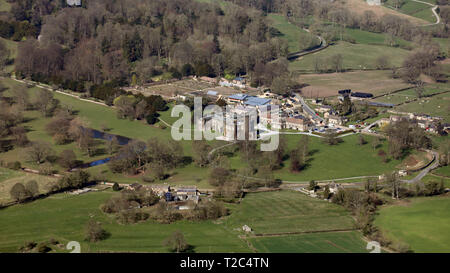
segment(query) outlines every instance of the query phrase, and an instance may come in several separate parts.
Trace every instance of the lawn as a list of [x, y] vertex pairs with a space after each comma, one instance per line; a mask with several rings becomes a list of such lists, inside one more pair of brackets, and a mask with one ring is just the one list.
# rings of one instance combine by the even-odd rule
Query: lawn
[[404, 59], [409, 53], [409, 51], [404, 49], [393, 47], [377, 45], [361, 44], [353, 44], [341, 41], [324, 50], [302, 57], [290, 63], [290, 71], [314, 71], [314, 60], [317, 58], [328, 65], [328, 69], [331, 69], [328, 59], [333, 56], [338, 54], [342, 55], [344, 69], [372, 69], [376, 68], [376, 61], [379, 56], [386, 56], [391, 64], [389, 65], [398, 67], [402, 65]]
[[[387, 163], [383, 163], [381, 158], [377, 154], [378, 149], [382, 149], [388, 152], [387, 141], [383, 142], [382, 146], [374, 151], [371, 144], [373, 138], [365, 135], [364, 137], [368, 143], [362, 146], [358, 144], [359, 135], [353, 135], [342, 138], [343, 142], [337, 145], [330, 146], [323, 143], [321, 138], [310, 137], [310, 142], [309, 149], [311, 154], [307, 162], [308, 166], [302, 171], [298, 173], [293, 173], [289, 171], [290, 163], [289, 159], [284, 162], [284, 168], [274, 172], [275, 176], [283, 180], [292, 181], [324, 180], [369, 175], [379, 175], [396, 168], [401, 162], [397, 160], [392, 160]], [[289, 148], [292, 149], [300, 139], [301, 135], [286, 135]]]
[[409, 199], [411, 202], [401, 205], [395, 205], [384, 207], [379, 210], [379, 214], [375, 220], [375, 225], [381, 228], [387, 235], [390, 239], [400, 241], [409, 245], [414, 252], [450, 252], [450, 220], [450, 199], [447, 195], [440, 197], [426, 197]]
[[[150, 221], [132, 225], [120, 225], [112, 218], [100, 211], [99, 206], [114, 194], [110, 191], [103, 191], [76, 196], [65, 194], [59, 194], [27, 204], [14, 206], [0, 211], [0, 221], [2, 225], [2, 231], [0, 235], [0, 252], [16, 252], [19, 246], [23, 245], [26, 241], [42, 242], [54, 238], [65, 244], [69, 241], [77, 241], [81, 243], [81, 252], [168, 252], [162, 243], [172, 232], [179, 230], [183, 232], [188, 243], [194, 246], [194, 251], [206, 253], [211, 252], [251, 252], [245, 242], [238, 238], [237, 234], [229, 230], [222, 224], [209, 221], [199, 222], [178, 222], [174, 224], [166, 225], [160, 224]], [[103, 223], [103, 227], [112, 235], [108, 239], [97, 243], [89, 243], [84, 240], [84, 228], [89, 219], [94, 219]]]
[[241, 203], [233, 208], [232, 213], [224, 222], [231, 229], [241, 228], [244, 224], [250, 226], [256, 234], [275, 234], [293, 232], [347, 230], [353, 228], [353, 220], [348, 212], [343, 207], [321, 200], [312, 198], [298, 192], [287, 190], [281, 190], [283, 191], [256, 193], [247, 194]]
[[265, 253], [367, 253], [366, 247], [367, 243], [362, 240], [360, 232], [356, 231], [351, 231], [347, 232], [331, 232], [317, 233], [282, 236], [258, 237], [247, 238], [258, 252]]
[[299, 82], [310, 85], [302, 89], [302, 94], [307, 97], [313, 98], [318, 97], [338, 96], [338, 90], [347, 89], [351, 89], [355, 92], [369, 92], [378, 95], [384, 94], [411, 86], [398, 79], [392, 79], [390, 71], [378, 70], [380, 71], [360, 71], [340, 73], [314, 74], [303, 74], [298, 77]]
[[39, 191], [41, 194], [46, 193], [50, 190], [50, 187], [52, 183], [56, 182], [56, 178], [34, 174], [21, 172], [3, 168], [0, 168], [0, 204], [9, 202], [14, 201], [11, 199], [10, 192], [11, 188], [17, 183], [21, 183], [25, 185], [28, 182], [33, 180], [36, 181], [39, 187]]
[[272, 26], [277, 29], [282, 33], [281, 37], [286, 39], [288, 42], [289, 53], [296, 52], [307, 48], [300, 48], [300, 40], [302, 39], [309, 38], [306, 36], [310, 36], [317, 45], [319, 42], [318, 38], [299, 27], [295, 26], [296, 25], [290, 23], [283, 15], [275, 14], [269, 14], [268, 17], [272, 22]]

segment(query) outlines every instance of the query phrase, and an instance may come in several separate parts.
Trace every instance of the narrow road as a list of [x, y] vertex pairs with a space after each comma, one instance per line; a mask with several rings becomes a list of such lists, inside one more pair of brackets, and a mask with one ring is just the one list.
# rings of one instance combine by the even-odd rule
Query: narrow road
[[[301, 51], [288, 54], [287, 59], [290, 61], [294, 60], [300, 57], [313, 53], [317, 52], [324, 49], [328, 47], [328, 45], [325, 39], [320, 36], [315, 36], [319, 39], [320, 43], [319, 46], [309, 49]], [[306, 29], [305, 29], [308, 33], [310, 31]]]
[[418, 3], [420, 3], [425, 4], [431, 6], [432, 6], [432, 11], [434, 15], [436, 18], [436, 22], [434, 23], [423, 25], [425, 26], [436, 25], [440, 23], [441, 21], [441, 19], [439, 15], [436, 10], [437, 10], [438, 6], [427, 2], [416, 0], [411, 0]]
[[296, 93], [295, 95], [298, 100], [299, 100], [302, 105], [303, 108], [313, 119], [318, 120], [322, 122], [324, 121], [324, 119], [317, 115], [315, 111], [304, 101], [303, 97]]

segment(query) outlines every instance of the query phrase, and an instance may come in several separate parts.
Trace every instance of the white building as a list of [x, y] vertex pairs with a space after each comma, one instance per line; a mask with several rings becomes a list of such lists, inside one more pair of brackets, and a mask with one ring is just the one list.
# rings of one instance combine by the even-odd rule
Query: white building
[[366, 0], [367, 4], [371, 6], [380, 6], [381, 4], [381, 0]]

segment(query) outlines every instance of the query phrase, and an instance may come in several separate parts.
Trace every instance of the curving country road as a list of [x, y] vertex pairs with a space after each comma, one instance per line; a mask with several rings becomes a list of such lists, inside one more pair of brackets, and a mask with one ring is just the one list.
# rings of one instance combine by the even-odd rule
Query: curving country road
[[434, 23], [423, 25], [424, 26], [436, 25], [440, 23], [441, 21], [441, 19], [439, 15], [436, 10], [437, 10], [438, 6], [430, 3], [418, 0], [410, 0], [419, 3], [425, 4], [433, 7], [432, 10], [433, 13], [436, 18], [436, 22]]
[[320, 43], [319, 46], [309, 49], [301, 51], [288, 54], [287, 59], [290, 61], [294, 60], [300, 57], [313, 53], [317, 52], [324, 49], [328, 47], [328, 45], [325, 39], [320, 36], [315, 36], [319, 39]]

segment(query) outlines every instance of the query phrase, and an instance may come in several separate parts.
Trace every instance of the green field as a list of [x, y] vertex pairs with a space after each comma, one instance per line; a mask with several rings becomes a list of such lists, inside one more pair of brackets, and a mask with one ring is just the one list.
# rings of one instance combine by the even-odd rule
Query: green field
[[282, 33], [281, 37], [287, 39], [289, 48], [289, 52], [298, 52], [307, 48], [300, 48], [300, 40], [308, 37], [306, 36], [310, 36], [317, 45], [319, 42], [318, 38], [302, 29], [290, 23], [283, 15], [275, 14], [269, 14], [268, 17], [272, 22], [272, 26], [277, 29]]
[[316, 57], [323, 60], [323, 62], [328, 63], [327, 58], [337, 54], [341, 54], [343, 59], [343, 69], [372, 69], [376, 68], [376, 59], [381, 56], [386, 56], [389, 60], [391, 65], [396, 66], [401, 66], [405, 58], [409, 53], [409, 51], [404, 49], [392, 47], [366, 44], [353, 44], [341, 41], [334, 45], [333, 45], [326, 49], [300, 58], [290, 63], [290, 70], [294, 71], [299, 70], [306, 70], [310, 71], [314, 70], [314, 61]]
[[[377, 33], [356, 29], [346, 28], [345, 34], [349, 37], [353, 39], [356, 43], [361, 44], [380, 45], [385, 46], [386, 34], [382, 33]], [[407, 47], [411, 46], [411, 42], [409, 42], [399, 38], [394, 38], [396, 43], [401, 47]]]
[[381, 208], [378, 215], [375, 220], [375, 225], [381, 228], [386, 234], [389, 239], [396, 241], [400, 241], [409, 245], [414, 252], [450, 252], [450, 221], [450, 199], [447, 195], [443, 197], [434, 197], [412, 198], [410, 203], [394, 206], [389, 206]]
[[[374, 101], [379, 102], [387, 103], [398, 104], [413, 100], [419, 97], [415, 88], [410, 88], [412, 89], [405, 90], [403, 91], [390, 94], [387, 94], [381, 97], [374, 99]], [[429, 84], [424, 87], [423, 97], [424, 96], [428, 96], [448, 90], [450, 90], [450, 88], [443, 85]]]
[[[2, 225], [2, 231], [0, 235], [0, 252], [16, 252], [18, 247], [31, 240], [41, 242], [54, 238], [65, 244], [69, 241], [79, 241], [81, 245], [81, 252], [167, 252], [166, 248], [162, 246], [162, 242], [174, 231], [179, 230], [185, 235], [187, 242], [195, 247], [194, 252], [250, 252], [246, 244], [235, 234], [227, 229], [223, 225], [208, 221], [195, 223], [191, 222], [179, 222], [168, 225], [159, 224], [151, 221], [132, 225], [121, 225], [116, 223], [115, 219], [101, 212], [99, 206], [114, 193], [107, 191], [74, 196], [63, 194], [54, 195], [48, 198], [21, 205], [17, 205], [0, 211], [0, 221]], [[84, 228], [89, 219], [94, 219], [103, 223], [103, 227], [112, 235], [108, 239], [97, 243], [89, 243], [84, 241]]]
[[353, 220], [350, 215], [343, 207], [321, 200], [312, 198], [295, 191], [282, 190], [282, 191], [258, 193], [249, 193], [237, 207], [233, 209], [231, 216], [227, 218], [226, 225], [231, 229], [240, 228], [244, 225], [251, 227], [256, 234], [273, 234], [299, 232], [317, 231], [346, 230], [353, 228]]
[[51, 185], [56, 182], [56, 178], [34, 174], [2, 168], [0, 166], [0, 204], [8, 203], [14, 200], [11, 199], [10, 192], [11, 188], [17, 183], [21, 183], [25, 185], [28, 182], [33, 180], [36, 181], [39, 187], [39, 191], [41, 194], [46, 193], [50, 190]]
[[423, 98], [413, 102], [401, 105], [395, 108], [395, 110], [403, 112], [424, 113], [434, 116], [438, 116], [444, 118], [445, 122], [450, 122], [450, 93], [446, 93], [427, 98]]
[[[436, 22], [436, 18], [433, 14], [432, 10], [432, 6], [425, 4], [409, 0], [405, 0], [404, 2], [405, 2], [397, 11], [410, 15], [417, 18], [423, 19], [427, 21], [432, 23]], [[394, 5], [392, 0], [388, 0], [385, 4], [394, 9], [395, 5]], [[436, 4], [434, 3], [436, 2], [431, 0], [427, 1], [426, 0], [422, 2], [428, 2], [432, 4]]]
[[437, 173], [435, 174], [446, 176], [450, 178], [450, 165], [446, 165], [448, 166], [444, 166], [439, 168], [432, 172], [435, 173]]
[[[0, 210], [0, 221], [2, 225], [0, 236], [0, 252], [14, 252], [27, 241], [43, 242], [53, 238], [65, 244], [69, 241], [77, 241], [81, 243], [81, 252], [168, 252], [161, 242], [174, 231], [181, 230], [185, 236], [188, 243], [194, 246], [194, 252], [252, 252], [245, 241], [237, 236], [241, 233], [233, 230], [247, 224], [257, 232], [291, 232], [342, 229], [353, 229], [353, 221], [348, 212], [342, 207], [320, 200], [307, 197], [297, 192], [288, 191], [248, 194], [241, 204], [229, 205], [233, 213], [222, 220], [195, 222], [183, 221], [168, 225], [160, 224], [151, 221], [130, 225], [120, 225], [110, 216], [103, 214], [98, 207], [115, 193], [108, 191], [94, 192], [76, 196], [65, 194], [59, 194], [29, 203]], [[329, 232], [283, 236], [278, 237], [248, 238], [259, 252], [364, 252], [364, 244], [358, 231], [350, 232]], [[90, 218], [100, 221], [111, 236], [105, 240], [97, 243], [84, 242], [84, 226]], [[64, 252], [65, 250], [54, 247], [56, 252]]]
[[[387, 163], [383, 163], [381, 159], [373, 149], [371, 145], [372, 138], [368, 136], [363, 136], [368, 143], [362, 146], [358, 145], [358, 135], [353, 135], [342, 138], [343, 142], [337, 145], [331, 146], [323, 144], [321, 139], [310, 136], [310, 150], [312, 154], [309, 159], [306, 169], [298, 173], [293, 173], [289, 172], [290, 160], [284, 161], [285, 167], [274, 172], [275, 176], [283, 180], [294, 181], [326, 180], [331, 179], [353, 177], [367, 175], [379, 175], [390, 170], [394, 170], [401, 161], [393, 160]], [[290, 148], [294, 147], [301, 137], [300, 135], [286, 135], [288, 142]], [[383, 142], [381, 149], [388, 150], [386, 142]]]
[[361, 238], [361, 234], [357, 231], [351, 231], [349, 232], [332, 232], [318, 233], [283, 236], [257, 237], [252, 237], [248, 239], [258, 252], [265, 253], [367, 253], [366, 246], [367, 244]]

